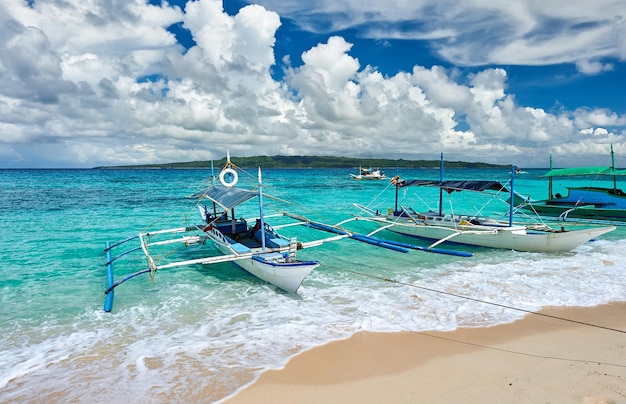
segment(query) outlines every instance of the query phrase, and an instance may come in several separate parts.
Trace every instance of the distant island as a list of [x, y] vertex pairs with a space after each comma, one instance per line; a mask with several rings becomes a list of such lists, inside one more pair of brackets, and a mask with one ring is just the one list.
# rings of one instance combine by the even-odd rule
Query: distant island
[[[230, 159], [239, 167], [247, 169], [261, 167], [265, 169], [274, 168], [314, 168], [318, 169], [329, 168], [356, 168], [360, 167], [367, 168], [373, 167], [380, 168], [439, 168], [440, 160], [421, 160], [387, 159], [358, 158], [325, 156], [266, 156], [238, 157], [234, 156]], [[211, 168], [211, 163], [216, 169], [221, 167], [227, 162], [225, 157], [219, 160], [182, 162], [158, 164], [105, 166], [93, 167], [97, 169], [202, 169]], [[475, 162], [445, 161], [445, 168], [499, 168], [508, 166]]]

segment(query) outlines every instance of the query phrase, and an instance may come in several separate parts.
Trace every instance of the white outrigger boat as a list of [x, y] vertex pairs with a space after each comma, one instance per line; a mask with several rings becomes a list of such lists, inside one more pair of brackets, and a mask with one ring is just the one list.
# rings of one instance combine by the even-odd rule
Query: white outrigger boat
[[[219, 176], [222, 186], [215, 184], [188, 198], [202, 200], [206, 199], [212, 202], [212, 210], [199, 203], [198, 207], [202, 219], [202, 223], [184, 227], [144, 232], [115, 244], [106, 246], [107, 259], [108, 287], [106, 291], [105, 311], [111, 311], [115, 287], [137, 275], [149, 272], [153, 278], [157, 271], [170, 268], [202, 264], [206, 265], [224, 262], [233, 262], [251, 274], [290, 293], [296, 293], [306, 276], [321, 264], [317, 261], [304, 261], [296, 259], [297, 251], [300, 246], [296, 238], [286, 239], [282, 237], [268, 224], [264, 222], [262, 195], [261, 169], [258, 173], [259, 185], [258, 190], [247, 190], [233, 187], [237, 182], [237, 173], [229, 161]], [[176, 244], [187, 247], [198, 244], [205, 244], [209, 240], [222, 255], [213, 255], [187, 260], [168, 262], [157, 262], [156, 256], [169, 255], [151, 252], [153, 248]], [[148, 261], [148, 269], [134, 273], [117, 282], [113, 281], [113, 262], [129, 253], [138, 250], [143, 251]], [[234, 208], [256, 197], [259, 198], [259, 217], [253, 225], [243, 218], [236, 218]], [[137, 238], [140, 245], [111, 259], [111, 250], [126, 242]], [[230, 182], [226, 180], [229, 175], [233, 176]]]
[[387, 179], [385, 173], [378, 168], [374, 170], [372, 168], [368, 169], [363, 169], [365, 168], [360, 167], [359, 174], [350, 174], [351, 177], [356, 180], [382, 180]]
[[[441, 158], [440, 180], [403, 180], [398, 177], [392, 179], [396, 192], [395, 209], [388, 209], [386, 214], [358, 204], [353, 204], [365, 214], [357, 216], [358, 219], [371, 221], [386, 229], [397, 233], [422, 239], [433, 241], [429, 248], [435, 247], [443, 243], [454, 243], [473, 246], [506, 249], [529, 252], [567, 252], [588, 241], [616, 229], [616, 226], [592, 227], [576, 230], [554, 229], [544, 223], [532, 224], [513, 224], [513, 206], [509, 203], [509, 222], [503, 222], [490, 218], [471, 215], [445, 214], [441, 211], [443, 190], [449, 192], [469, 190], [480, 192], [490, 191], [510, 193], [513, 201], [513, 172], [511, 176], [510, 190], [497, 181], [443, 181], [443, 154]], [[411, 186], [430, 186], [439, 188], [439, 211], [416, 212], [412, 208], [398, 205], [398, 191], [402, 188]]]
[[[219, 176], [219, 182], [187, 198], [199, 201], [198, 206], [202, 223], [176, 228], [143, 232], [112, 245], [107, 242], [105, 250], [107, 258], [106, 265], [108, 278], [104, 311], [111, 312], [115, 288], [124, 282], [144, 273], [150, 273], [153, 279], [158, 270], [202, 264], [206, 265], [227, 262], [232, 262], [258, 278], [290, 293], [296, 293], [306, 276], [320, 265], [319, 261], [305, 261], [297, 259], [297, 250], [319, 246], [327, 242], [349, 238], [381, 247], [405, 253], [410, 249], [461, 256], [472, 256], [468, 253], [437, 249], [427, 250], [419, 246], [380, 239], [342, 229], [339, 225], [329, 225], [312, 221], [304, 217], [282, 212], [280, 216], [288, 217], [296, 221], [274, 228], [265, 222], [261, 170], [258, 168], [258, 186], [256, 190], [247, 190], [237, 187], [238, 174], [228, 155], [227, 162]], [[148, 268], [131, 274], [115, 282], [113, 271], [114, 262], [132, 252], [141, 250], [147, 258]], [[331, 237], [301, 243], [295, 238], [286, 238], [278, 234], [276, 229], [295, 225], [302, 225], [318, 230], [333, 233]], [[174, 249], [167, 251], [161, 250], [173, 246], [189, 247], [194, 245], [203, 246], [208, 240], [221, 255], [213, 254], [196, 258], [177, 261], [168, 257], [175, 256]], [[259, 216], [256, 220], [252, 219], [236, 218], [235, 208], [254, 198], [258, 198]], [[112, 250], [132, 240], [139, 240], [139, 245], [112, 258]], [[201, 203], [206, 200], [211, 201], [211, 207]]]
[[286, 239], [282, 237], [265, 221], [262, 212], [253, 227], [245, 218], [235, 218], [235, 207], [257, 196], [262, 210], [262, 195], [259, 187], [259, 193], [235, 188], [228, 188], [224, 189], [213, 186], [203, 192], [201, 196], [212, 202], [214, 208], [210, 209], [203, 205], [198, 206], [204, 225], [202, 230], [206, 236], [223, 255], [220, 260], [231, 261], [253, 275], [290, 293], [296, 293], [306, 276], [320, 264], [318, 261], [302, 261], [296, 259], [298, 244], [297, 238]]

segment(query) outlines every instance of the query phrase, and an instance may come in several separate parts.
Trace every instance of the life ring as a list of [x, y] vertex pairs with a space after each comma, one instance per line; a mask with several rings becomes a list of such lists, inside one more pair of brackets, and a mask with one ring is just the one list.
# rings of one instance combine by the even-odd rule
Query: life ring
[[400, 179], [400, 177], [399, 176], [395, 176], [391, 179], [391, 183], [394, 185], [397, 185], [399, 183]]
[[[236, 171], [231, 168], [227, 168], [223, 170], [222, 170], [219, 176], [219, 179], [222, 185], [226, 187], [232, 187], [236, 185], [238, 181], [238, 175]], [[233, 180], [231, 182], [227, 182], [225, 179], [225, 174], [230, 174], [233, 176]]]

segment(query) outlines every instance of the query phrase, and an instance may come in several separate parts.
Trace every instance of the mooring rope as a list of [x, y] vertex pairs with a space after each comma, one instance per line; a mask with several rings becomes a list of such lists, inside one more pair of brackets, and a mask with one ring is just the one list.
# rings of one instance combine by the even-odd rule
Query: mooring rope
[[382, 276], [369, 274], [362, 272], [330, 265], [324, 264], [325, 267], [330, 267], [341, 271], [353, 273], [362, 276], [410, 287], [453, 297], [472, 301], [493, 306], [540, 316], [568, 322], [592, 327], [620, 333], [626, 334], [626, 330], [622, 330], [614, 328], [567, 318], [512, 306], [471, 297], [457, 294], [436, 289], [412, 283], [405, 282]]
[[343, 271], [349, 272], [360, 275], [389, 282], [437, 293], [468, 300], [490, 305], [503, 308], [522, 312], [526, 313], [550, 318], [573, 323], [607, 330], [626, 334], [626, 330], [622, 330], [591, 323], [566, 318], [516, 307], [498, 303], [492, 302], [448, 292], [443, 291], [419, 285], [413, 284], [375, 275], [368, 274], [348, 269], [343, 269]]
[[571, 362], [587, 363], [602, 364], [602, 365], [626, 368], [626, 365], [613, 363], [594, 360], [590, 360], [558, 357], [521, 352], [508, 349], [494, 347], [470, 342], [458, 340], [437, 335], [430, 334], [426, 332], [413, 332], [413, 333], [437, 339], [454, 342], [476, 347], [488, 349], [501, 352], [536, 358], [545, 359], [557, 360]]
[[[530, 314], [546, 317], [553, 319], [577, 324], [606, 330], [621, 333], [626, 333], [626, 331], [604, 326], [561, 317], [501, 304], [439, 290], [419, 285], [413, 284], [375, 275], [329, 265], [323, 266], [358, 275], [393, 283], [420, 289], [435, 293], [438, 293], [458, 298], [518, 311]], [[595, 363], [608, 366], [626, 368], [626, 365], [595, 360], [576, 359], [534, 354], [530, 353], [522, 352], [464, 341], [431, 334], [424, 331], [406, 331], [416, 334], [424, 336], [463, 344], [507, 353], [531, 357], [581, 363]]]

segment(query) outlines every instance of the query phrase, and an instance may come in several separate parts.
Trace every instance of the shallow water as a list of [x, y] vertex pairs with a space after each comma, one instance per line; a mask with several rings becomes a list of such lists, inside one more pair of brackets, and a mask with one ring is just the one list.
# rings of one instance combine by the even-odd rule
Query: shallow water
[[[464, 248], [475, 256], [465, 258], [414, 251], [404, 254], [345, 239], [299, 252], [299, 258], [320, 260], [322, 265], [305, 280], [298, 296], [286, 294], [228, 263], [159, 271], [153, 283], [149, 275], [140, 275], [117, 288], [112, 313], [103, 312], [106, 278], [104, 245], [134, 235], [140, 230], [175, 227], [197, 220], [194, 201], [183, 198], [202, 187], [209, 170], [0, 170], [0, 309], [0, 402], [102, 402], [124, 398], [128, 403], [218, 401], [255, 379], [262, 370], [282, 367], [292, 355], [331, 340], [346, 338], [358, 331], [449, 330], [462, 326], [482, 326], [512, 321], [525, 313], [454, 296], [459, 295], [527, 310], [537, 310], [546, 306], [588, 306], [626, 299], [624, 255], [626, 228], [622, 227], [569, 253], [548, 254]], [[356, 212], [353, 201], [382, 210], [393, 206], [393, 191], [386, 182], [357, 182], [349, 179], [349, 170], [264, 170], [264, 190], [290, 204], [265, 198], [267, 214], [282, 208], [327, 223], [336, 223]], [[481, 209], [493, 215], [507, 211], [503, 204], [493, 200], [484, 208], [484, 199], [452, 194], [455, 212]], [[517, 190], [536, 198], [545, 197], [547, 185], [539, 170], [515, 178]], [[437, 209], [438, 191], [413, 189], [401, 194], [416, 210]], [[507, 170], [446, 170], [446, 178], [507, 180]], [[116, 279], [147, 267], [140, 254], [115, 262]], [[328, 236], [303, 228], [290, 226], [282, 232], [305, 240]], [[437, 179], [438, 170], [401, 170], [401, 176]], [[237, 213], [245, 217], [255, 216], [257, 208], [252, 201]], [[345, 226], [365, 233], [373, 229], [368, 223], [356, 222]], [[378, 236], [404, 240], [400, 237], [384, 231]], [[280, 224], [285, 219], [276, 217], [271, 224]], [[444, 210], [451, 211], [446, 195]]]

